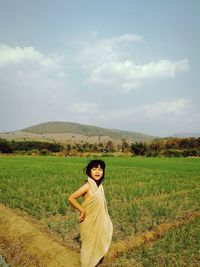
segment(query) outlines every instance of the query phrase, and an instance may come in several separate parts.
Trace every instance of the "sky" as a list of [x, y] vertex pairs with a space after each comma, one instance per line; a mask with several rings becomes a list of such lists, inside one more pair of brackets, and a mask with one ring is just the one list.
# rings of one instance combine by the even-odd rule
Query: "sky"
[[120, 0], [56, 0], [0, 0], [0, 132], [6, 132], [18, 130], [41, 123], [52, 121], [66, 121], [143, 133], [162, 137], [184, 132], [195, 133], [200, 133], [200, 77], [199, 73], [200, 21], [199, 13], [200, 9], [200, 1], [196, 0]]

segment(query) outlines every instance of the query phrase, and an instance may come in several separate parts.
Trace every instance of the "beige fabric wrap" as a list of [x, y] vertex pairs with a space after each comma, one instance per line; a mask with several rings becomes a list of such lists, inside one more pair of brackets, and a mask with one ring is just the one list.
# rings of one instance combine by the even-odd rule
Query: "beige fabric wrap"
[[93, 193], [93, 195], [82, 203], [82, 207], [86, 210], [86, 216], [83, 222], [80, 223], [80, 232], [82, 244], [81, 247], [81, 267], [93, 267], [97, 265], [100, 260], [107, 252], [111, 243], [113, 230], [113, 226], [108, 213], [107, 206], [105, 198], [104, 191], [102, 184], [98, 187], [95, 181], [89, 177], [88, 179], [89, 185]]

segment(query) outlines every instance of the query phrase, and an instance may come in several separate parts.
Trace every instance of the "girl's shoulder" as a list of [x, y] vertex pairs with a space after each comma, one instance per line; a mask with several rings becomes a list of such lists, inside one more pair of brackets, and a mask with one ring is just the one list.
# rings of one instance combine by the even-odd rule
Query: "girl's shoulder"
[[84, 187], [86, 191], [88, 191], [92, 192], [96, 190], [96, 186], [95, 186], [90, 182], [87, 180], [86, 180], [83, 186]]
[[88, 181], [84, 181], [86, 182], [81, 186], [84, 188], [89, 189], [89, 182]]
[[85, 183], [82, 185], [81, 186], [76, 192], [79, 192], [79, 194], [84, 194], [88, 192], [90, 188], [89, 187], [89, 183]]

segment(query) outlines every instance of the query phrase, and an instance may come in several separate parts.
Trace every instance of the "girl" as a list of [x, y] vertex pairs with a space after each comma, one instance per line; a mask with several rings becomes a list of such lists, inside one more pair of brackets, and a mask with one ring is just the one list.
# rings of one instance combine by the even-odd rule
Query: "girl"
[[[88, 179], [84, 185], [82, 186], [69, 197], [69, 202], [79, 211], [80, 229], [80, 235], [82, 243], [81, 246], [81, 267], [95, 267], [102, 259], [107, 252], [109, 248], [111, 242], [113, 230], [113, 226], [108, 213], [107, 206], [104, 194], [104, 190], [102, 184], [101, 184], [105, 174], [105, 163], [101, 160], [93, 160], [86, 166], [85, 171]], [[81, 196], [83, 196], [84, 200], [81, 206], [76, 199]]]

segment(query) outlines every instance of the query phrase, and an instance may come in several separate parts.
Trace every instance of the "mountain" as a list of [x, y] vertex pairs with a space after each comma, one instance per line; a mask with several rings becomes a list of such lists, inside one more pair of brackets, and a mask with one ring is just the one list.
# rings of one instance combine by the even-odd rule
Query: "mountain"
[[18, 140], [37, 140], [50, 141], [73, 142], [80, 142], [97, 143], [101, 142], [104, 143], [110, 140], [114, 142], [121, 142], [122, 139], [126, 139], [129, 142], [142, 141], [149, 142], [157, 137], [129, 131], [125, 131], [116, 129], [108, 129], [100, 127], [88, 125], [81, 124], [72, 122], [65, 122], [55, 121], [53, 122], [49, 122], [43, 123], [26, 128], [19, 131], [4, 133], [0, 134], [1, 139], [2, 138]]
[[184, 138], [193, 137], [197, 137], [195, 138], [200, 137], [200, 133], [190, 133], [186, 132], [188, 133], [176, 133], [171, 136], [172, 137]]

